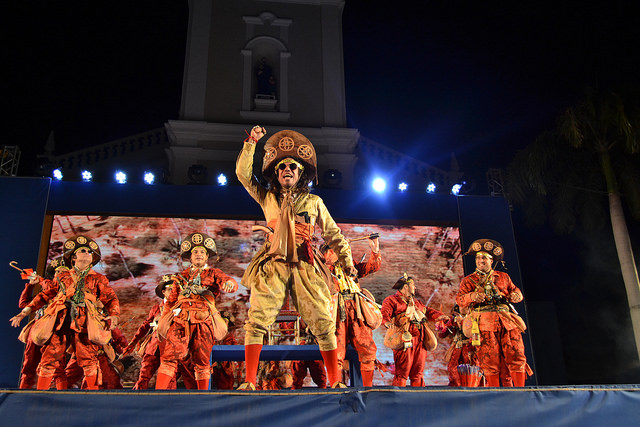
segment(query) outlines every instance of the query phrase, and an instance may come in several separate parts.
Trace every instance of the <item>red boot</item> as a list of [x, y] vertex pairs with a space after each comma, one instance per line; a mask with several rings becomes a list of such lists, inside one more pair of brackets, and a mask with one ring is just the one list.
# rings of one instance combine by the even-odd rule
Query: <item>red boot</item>
[[209, 388], [209, 379], [199, 379], [201, 380], [196, 380], [197, 382], [197, 389], [200, 390], [208, 390]]
[[54, 376], [39, 376], [37, 382], [37, 389], [40, 390], [47, 390], [50, 388], [53, 377]]
[[158, 390], [164, 389], [168, 389], [170, 383], [174, 376], [170, 376], [159, 372], [157, 374], [156, 380], [156, 384], [155, 389]]
[[59, 390], [64, 390], [68, 389], [68, 383], [66, 377], [56, 377], [55, 381], [56, 389]]
[[245, 363], [246, 369], [245, 382], [253, 384], [255, 387], [260, 354], [262, 349], [262, 344], [250, 344], [245, 346]]
[[98, 377], [96, 376], [98, 375], [88, 375], [90, 376], [85, 376], [86, 389], [91, 390], [95, 390], [99, 389], [97, 382]]
[[516, 387], [525, 387], [526, 374], [523, 370], [523, 372], [511, 372], [511, 376], [513, 381], [513, 385]]
[[499, 375], [485, 375], [486, 381], [486, 386], [489, 387], [500, 387], [500, 382]]
[[342, 377], [342, 373], [340, 368], [338, 364], [337, 349], [327, 351], [321, 351], [321, 352], [327, 372], [329, 383], [332, 388], [341, 383]]
[[374, 370], [362, 370], [361, 373], [363, 384], [364, 387], [372, 387], [373, 378]]

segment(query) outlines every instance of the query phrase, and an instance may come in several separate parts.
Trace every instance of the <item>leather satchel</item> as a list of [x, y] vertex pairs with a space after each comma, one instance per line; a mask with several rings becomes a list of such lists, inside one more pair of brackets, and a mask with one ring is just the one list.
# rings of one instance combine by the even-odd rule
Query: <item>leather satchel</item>
[[366, 299], [359, 295], [357, 296], [360, 307], [360, 310], [363, 316], [365, 324], [373, 330], [377, 329], [381, 325], [382, 321], [382, 315], [379, 307], [374, 303], [372, 301], [376, 301], [372, 294], [366, 289], [362, 289], [362, 293], [367, 296], [371, 301]]
[[388, 348], [392, 350], [398, 350], [404, 348], [403, 333], [405, 332], [404, 329], [395, 325], [391, 325], [387, 330], [384, 339], [384, 345]]

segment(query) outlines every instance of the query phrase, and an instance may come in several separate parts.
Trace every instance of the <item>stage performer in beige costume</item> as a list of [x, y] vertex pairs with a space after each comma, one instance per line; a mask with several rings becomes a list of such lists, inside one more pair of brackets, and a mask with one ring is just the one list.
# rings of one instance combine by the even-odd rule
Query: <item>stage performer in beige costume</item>
[[351, 257], [350, 247], [319, 196], [309, 194], [308, 184], [316, 178], [316, 156], [314, 146], [303, 134], [290, 130], [283, 130], [272, 135], [266, 143], [262, 169], [263, 176], [270, 182], [269, 188], [263, 188], [253, 175], [253, 160], [257, 141], [265, 135], [265, 128], [256, 125], [246, 140], [237, 161], [236, 172], [239, 180], [250, 194], [261, 206], [268, 226], [273, 230], [267, 241], [254, 257], [244, 274], [242, 283], [251, 290], [250, 307], [246, 324], [245, 344], [246, 378], [240, 389], [255, 390], [256, 376], [264, 335], [275, 320], [289, 292], [296, 308], [317, 339], [326, 368], [330, 384], [334, 387], [341, 387], [341, 373], [338, 367], [336, 329], [331, 313], [331, 291], [333, 287], [331, 276], [326, 266], [311, 245], [311, 239], [316, 225], [320, 228], [323, 239], [334, 250], [345, 272], [354, 277], [357, 273]]

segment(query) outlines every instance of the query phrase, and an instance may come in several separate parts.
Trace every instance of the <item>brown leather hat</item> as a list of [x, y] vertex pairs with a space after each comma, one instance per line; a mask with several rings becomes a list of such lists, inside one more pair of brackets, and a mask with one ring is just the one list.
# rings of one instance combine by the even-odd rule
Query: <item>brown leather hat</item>
[[63, 256], [58, 256], [51, 261], [45, 268], [44, 278], [50, 280], [54, 278], [55, 274], [58, 270], [64, 269], [68, 269]]
[[206, 248], [209, 258], [217, 254], [216, 244], [213, 238], [204, 233], [192, 233], [184, 238], [182, 242], [180, 247], [181, 253], [181, 257], [186, 260], [190, 259], [193, 248], [200, 246]]
[[166, 286], [172, 284], [175, 278], [175, 275], [171, 274], [172, 275], [164, 275], [160, 276], [159, 280], [159, 284], [155, 287], [155, 292], [158, 297], [162, 299], [164, 298], [163, 292]]
[[79, 235], [67, 240], [64, 244], [64, 252], [63, 257], [64, 261], [67, 266], [72, 266], [72, 258], [76, 251], [84, 247], [88, 248], [92, 254], [92, 265], [96, 265], [101, 259], [101, 253], [98, 244], [92, 239], [83, 235]]
[[300, 133], [292, 130], [283, 130], [276, 133], [269, 138], [265, 144], [264, 149], [265, 153], [263, 159], [262, 173], [267, 178], [271, 180], [275, 177], [275, 166], [282, 160], [289, 157], [299, 161], [304, 167], [303, 175], [307, 177], [309, 182], [317, 179], [317, 164], [316, 153], [312, 143], [306, 137]]
[[493, 260], [494, 264], [502, 261], [504, 254], [504, 249], [502, 245], [498, 242], [494, 240], [490, 239], [478, 239], [473, 242], [470, 246], [468, 251], [464, 254], [466, 255], [469, 254], [475, 256], [479, 253], [485, 253], [491, 256]]

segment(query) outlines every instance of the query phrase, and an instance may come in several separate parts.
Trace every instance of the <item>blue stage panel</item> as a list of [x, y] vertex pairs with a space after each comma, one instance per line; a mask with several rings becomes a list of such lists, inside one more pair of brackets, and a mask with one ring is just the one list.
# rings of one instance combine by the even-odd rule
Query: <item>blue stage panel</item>
[[640, 387], [636, 385], [621, 386], [539, 387], [505, 389], [410, 388], [380, 388], [318, 391], [310, 389], [296, 391], [252, 392], [75, 392], [4, 390], [0, 398], [0, 416], [2, 420], [12, 420], [12, 425], [33, 427], [58, 425], [71, 426], [103, 425], [136, 426], [185, 425], [278, 426], [367, 426], [391, 425], [414, 426], [522, 426], [526, 425], [575, 426], [636, 425], [640, 416]]
[[3, 350], [0, 356], [0, 387], [10, 387], [18, 385], [20, 367], [24, 345], [16, 339], [21, 329], [12, 328], [8, 319], [19, 313], [18, 300], [24, 286], [24, 281], [20, 279], [20, 273], [9, 266], [9, 262], [16, 261], [18, 266], [23, 269], [30, 268], [34, 269], [37, 265], [44, 220], [50, 188], [51, 179], [31, 178], [0, 177], [0, 194], [4, 203], [0, 211], [0, 281], [3, 288], [3, 297], [0, 301], [0, 312], [4, 314], [0, 327], [0, 338]]

